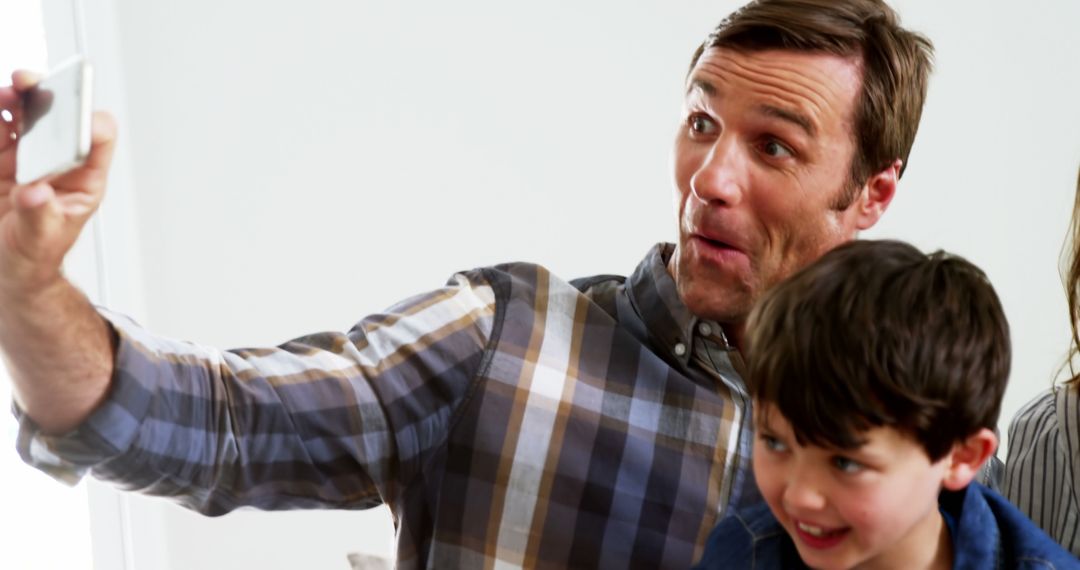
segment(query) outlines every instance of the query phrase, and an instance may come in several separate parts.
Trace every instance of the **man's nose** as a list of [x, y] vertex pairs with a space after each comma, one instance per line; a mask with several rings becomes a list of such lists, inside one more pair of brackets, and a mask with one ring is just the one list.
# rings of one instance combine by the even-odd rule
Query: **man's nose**
[[692, 177], [690, 183], [692, 191], [697, 198], [704, 202], [722, 202], [728, 205], [734, 205], [741, 201], [747, 184], [748, 158], [742, 150], [735, 137], [725, 132], [716, 141], [705, 156], [702, 163]]

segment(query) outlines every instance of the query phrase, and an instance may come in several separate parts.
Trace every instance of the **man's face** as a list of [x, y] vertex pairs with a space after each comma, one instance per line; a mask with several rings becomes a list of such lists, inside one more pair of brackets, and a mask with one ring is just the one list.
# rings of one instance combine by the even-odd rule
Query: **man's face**
[[753, 453], [754, 474], [760, 490], [773, 513], [791, 537], [803, 561], [813, 568], [845, 569], [857, 566], [902, 568], [929, 567], [946, 532], [937, 499], [948, 469], [950, 456], [932, 463], [923, 448], [913, 439], [891, 428], [874, 428], [865, 433], [866, 443], [855, 450], [839, 450], [798, 444], [790, 425], [775, 407], [755, 404], [756, 413], [768, 406], [768, 412], [758, 426]]
[[698, 316], [741, 325], [754, 302], [764, 290], [874, 223], [865, 217], [866, 185], [853, 203], [841, 211], [836, 204], [850, 187], [850, 166], [854, 152], [853, 127], [854, 107], [862, 84], [859, 60], [829, 55], [776, 50], [751, 53], [715, 48], [704, 51], [689, 75], [683, 117], [673, 152], [679, 231], [677, 249], [669, 269], [688, 308]]

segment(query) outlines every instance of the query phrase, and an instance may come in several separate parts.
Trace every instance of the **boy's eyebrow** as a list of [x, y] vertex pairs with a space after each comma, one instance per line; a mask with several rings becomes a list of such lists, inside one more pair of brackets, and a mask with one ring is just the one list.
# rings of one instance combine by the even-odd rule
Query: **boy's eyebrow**
[[832, 453], [848, 456], [865, 463], [875, 464], [888, 457], [886, 454], [874, 451], [872, 447], [868, 447], [868, 441], [864, 439], [851, 448], [844, 448], [830, 445], [827, 449]]

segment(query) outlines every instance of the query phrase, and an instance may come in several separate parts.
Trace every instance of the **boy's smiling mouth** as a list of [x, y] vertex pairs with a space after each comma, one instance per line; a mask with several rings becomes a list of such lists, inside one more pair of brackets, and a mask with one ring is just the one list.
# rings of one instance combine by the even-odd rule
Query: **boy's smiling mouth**
[[797, 520], [793, 520], [795, 528], [800, 539], [809, 547], [821, 549], [829, 548], [838, 544], [845, 538], [850, 531], [850, 528], [828, 528]]

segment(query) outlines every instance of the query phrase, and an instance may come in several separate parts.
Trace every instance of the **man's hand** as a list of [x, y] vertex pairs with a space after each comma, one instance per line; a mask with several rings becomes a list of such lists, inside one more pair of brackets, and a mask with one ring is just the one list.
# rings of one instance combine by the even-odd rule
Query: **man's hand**
[[38, 77], [24, 72], [15, 72], [12, 86], [0, 88], [0, 352], [13, 382], [15, 401], [46, 433], [64, 433], [82, 423], [107, 395], [113, 369], [113, 333], [84, 295], [61, 275], [62, 261], [101, 202], [114, 147], [116, 128], [109, 114], [96, 113], [93, 118], [91, 150], [84, 164], [59, 175], [21, 186], [15, 183], [16, 157], [21, 109], [21, 94], [37, 83]]
[[6, 296], [31, 294], [59, 279], [61, 263], [88, 220], [101, 203], [114, 147], [116, 128], [112, 118], [104, 113], [95, 113], [93, 118], [91, 151], [84, 164], [63, 174], [25, 185], [15, 184], [17, 138], [21, 116], [20, 94], [37, 83], [40, 77], [24, 72], [17, 72], [12, 76], [13, 86], [0, 88], [0, 117], [0, 299]]

